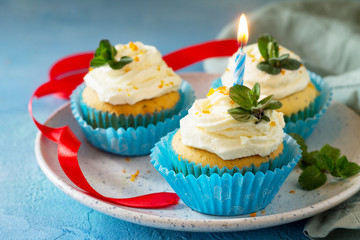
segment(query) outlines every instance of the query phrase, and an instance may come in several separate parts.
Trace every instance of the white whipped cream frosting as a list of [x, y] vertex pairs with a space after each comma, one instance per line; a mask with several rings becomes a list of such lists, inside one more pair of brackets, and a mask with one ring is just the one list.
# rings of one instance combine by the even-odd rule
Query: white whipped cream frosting
[[275, 151], [282, 142], [283, 138], [283, 128], [285, 124], [282, 113], [272, 110], [266, 110], [265, 114], [270, 118], [270, 122], [262, 121], [256, 124], [256, 119], [246, 122], [241, 122], [234, 119], [231, 115], [227, 113], [228, 109], [240, 106], [233, 102], [228, 94], [228, 90], [222, 87], [206, 98], [197, 100], [189, 110], [189, 114], [180, 121], [180, 129], [182, 137], [182, 143], [187, 146], [193, 147], [209, 151], [217, 155], [224, 160], [228, 160], [255, 155], [265, 156]]
[[[252, 88], [258, 81], [261, 87], [262, 94], [267, 95], [273, 94], [275, 99], [280, 99], [302, 90], [308, 85], [310, 78], [306, 68], [302, 65], [298, 70], [290, 70], [282, 69], [282, 72], [276, 75], [272, 75], [258, 69], [256, 65], [264, 60], [260, 54], [257, 43], [244, 47], [244, 52], [246, 53], [246, 57], [244, 79], [244, 85], [251, 88]], [[234, 83], [233, 75], [235, 67], [235, 59], [236, 53], [231, 57], [229, 59], [227, 68], [221, 78], [223, 86], [232, 87]], [[300, 57], [293, 52], [280, 45], [279, 50], [280, 56], [286, 53], [290, 53], [290, 58], [300, 61]]]
[[100, 67], [97, 67], [87, 73], [84, 78], [85, 83], [96, 92], [100, 100], [114, 105], [127, 104], [131, 105], [143, 100], [155, 98], [171, 92], [176, 91], [180, 88], [181, 83], [181, 79], [165, 62], [162, 58], [161, 53], [154, 47], [138, 42], [132, 43], [124, 45], [120, 44], [115, 46], [117, 53], [114, 59], [119, 60], [123, 56], [128, 56], [133, 58], [132, 62], [126, 65], [122, 69], [116, 70], [110, 68], [108, 64]]

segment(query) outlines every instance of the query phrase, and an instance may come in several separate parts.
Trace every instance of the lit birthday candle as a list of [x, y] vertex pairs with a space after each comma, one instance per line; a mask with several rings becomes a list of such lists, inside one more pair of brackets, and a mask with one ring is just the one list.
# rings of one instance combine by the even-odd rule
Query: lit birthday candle
[[236, 65], [234, 72], [234, 85], [243, 85], [243, 80], [244, 76], [245, 68], [246, 53], [243, 52], [243, 48], [246, 44], [248, 40], [248, 31], [247, 22], [244, 14], [242, 14], [239, 21], [237, 40], [240, 47], [241, 48], [236, 55], [235, 60], [235, 67]]

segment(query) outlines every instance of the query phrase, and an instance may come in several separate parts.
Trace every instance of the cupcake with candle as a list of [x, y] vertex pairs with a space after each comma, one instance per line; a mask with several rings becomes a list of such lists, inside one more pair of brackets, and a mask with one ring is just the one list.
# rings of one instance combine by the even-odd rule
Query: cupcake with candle
[[220, 215], [238, 215], [251, 213], [264, 208], [274, 197], [300, 157], [300, 149], [294, 140], [283, 132], [284, 122], [282, 113], [274, 110], [281, 107], [281, 103], [272, 99], [271, 95], [260, 100], [260, 89], [259, 84], [255, 84], [252, 90], [244, 86], [236, 85], [230, 88], [222, 87], [210, 91], [207, 98], [196, 100], [190, 109], [188, 115], [181, 120], [179, 130], [170, 133], [152, 148], [151, 161], [155, 168], [162, 174], [184, 203], [194, 210], [207, 214]]
[[[243, 84], [251, 88], [257, 82], [259, 82], [265, 95], [273, 94], [275, 99], [279, 100], [283, 105], [278, 111], [283, 112], [286, 124], [285, 131], [289, 133], [294, 132], [299, 134], [306, 138], [310, 135], [313, 129], [329, 105], [331, 98], [331, 93], [330, 89], [320, 76], [306, 70], [305, 66], [301, 62], [299, 56], [282, 46], [279, 46], [278, 42], [269, 35], [263, 35], [258, 40], [257, 44], [253, 44], [245, 47], [243, 52], [246, 54], [245, 69]], [[213, 83], [213, 87], [222, 86], [232, 86], [236, 72], [237, 65], [235, 61], [237, 53], [230, 58], [225, 72], [221, 77]]]
[[138, 42], [112, 46], [108, 40], [102, 40], [99, 45], [91, 62], [89, 71], [84, 78], [84, 83], [75, 90], [71, 97], [72, 112], [82, 128], [88, 140], [98, 148], [121, 155], [143, 155], [148, 154], [154, 145], [162, 136], [178, 127], [179, 121], [187, 112], [195, 97], [191, 86], [180, 78], [164, 61], [159, 51], [154, 47]]

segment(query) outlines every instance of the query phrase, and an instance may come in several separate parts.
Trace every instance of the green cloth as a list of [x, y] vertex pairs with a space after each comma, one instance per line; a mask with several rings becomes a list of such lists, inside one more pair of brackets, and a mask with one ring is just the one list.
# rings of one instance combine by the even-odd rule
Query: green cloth
[[[249, 43], [256, 42], [257, 38], [264, 33], [270, 33], [282, 45], [292, 50], [299, 55], [307, 68], [323, 76], [333, 89], [334, 100], [344, 103], [350, 108], [360, 114], [360, 2], [336, 1], [292, 1], [290, 2], [280, 2], [269, 5], [248, 14], [248, 18], [250, 38]], [[304, 233], [311, 238], [316, 239], [360, 239], [360, 193], [357, 193], [354, 197], [342, 204], [330, 210], [311, 218], [305, 226]], [[237, 19], [224, 27], [217, 38], [236, 38], [237, 26]], [[205, 63], [204, 67], [206, 71], [211, 72], [218, 71], [220, 65], [223, 69], [227, 62], [222, 59], [217, 59]]]
[[[353, 110], [360, 114], [360, 1], [355, 2], [341, 1], [291, 1], [287, 2], [279, 2], [271, 4], [248, 14], [249, 32], [250, 36], [249, 43], [254, 43], [260, 35], [267, 33], [271, 34], [282, 45], [293, 51], [301, 57], [302, 61], [308, 69], [324, 77], [333, 89], [334, 96], [334, 100], [344, 103]], [[238, 19], [225, 26], [218, 36], [218, 38], [236, 38], [237, 27]], [[205, 63], [205, 71], [213, 72], [215, 62], [208, 61], [214, 64]], [[223, 62], [219, 64], [215, 63], [219, 66], [224, 66]]]

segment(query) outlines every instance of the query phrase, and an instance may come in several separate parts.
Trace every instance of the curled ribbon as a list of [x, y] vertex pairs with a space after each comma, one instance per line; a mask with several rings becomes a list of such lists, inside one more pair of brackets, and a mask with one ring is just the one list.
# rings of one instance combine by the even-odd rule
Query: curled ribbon
[[[129, 207], [140, 208], [159, 208], [177, 204], [180, 198], [174, 193], [163, 192], [150, 194], [129, 198], [110, 198], [100, 194], [90, 186], [82, 172], [78, 162], [78, 153], [81, 143], [69, 127], [65, 126], [58, 128], [52, 128], [38, 122], [33, 115], [32, 107], [33, 99], [52, 94], [56, 94], [63, 98], [68, 99], [71, 93], [78, 85], [82, 83], [84, 75], [88, 72], [89, 63], [93, 56], [93, 52], [86, 52], [65, 57], [54, 64], [51, 69], [49, 74], [50, 76], [49, 81], [43, 84], [36, 89], [31, 98], [28, 105], [29, 113], [35, 124], [44, 136], [58, 144], [57, 152], [60, 165], [67, 177], [83, 192], [93, 197], [106, 202]], [[221, 40], [207, 42], [187, 47], [176, 51], [164, 56], [164, 61], [175, 71], [208, 58], [231, 56], [238, 48], [236, 40]]]

